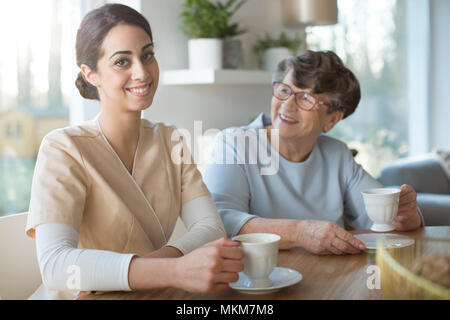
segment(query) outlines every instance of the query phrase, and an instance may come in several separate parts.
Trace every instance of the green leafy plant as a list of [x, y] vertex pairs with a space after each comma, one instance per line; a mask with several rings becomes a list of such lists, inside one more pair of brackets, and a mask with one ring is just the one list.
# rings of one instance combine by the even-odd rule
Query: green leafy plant
[[261, 67], [262, 63], [262, 57], [265, 51], [268, 49], [276, 47], [286, 47], [291, 51], [293, 55], [297, 54], [299, 49], [302, 42], [299, 34], [296, 34], [295, 37], [289, 37], [285, 32], [281, 32], [277, 38], [273, 38], [267, 33], [262, 37], [258, 38], [253, 47], [254, 52], [258, 58], [258, 62]]
[[245, 33], [247, 30], [240, 29], [238, 23], [231, 23], [229, 19], [249, 0], [228, 0], [224, 3], [220, 1], [212, 2], [208, 0], [186, 0], [183, 6], [183, 10], [181, 14], [182, 22], [181, 31], [190, 38], [217, 38], [222, 39], [239, 35]]

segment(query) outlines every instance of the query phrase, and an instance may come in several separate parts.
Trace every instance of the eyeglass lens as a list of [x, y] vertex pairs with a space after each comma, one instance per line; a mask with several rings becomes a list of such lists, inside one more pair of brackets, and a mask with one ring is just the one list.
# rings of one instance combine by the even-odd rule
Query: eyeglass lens
[[[308, 110], [314, 107], [315, 103], [315, 99], [305, 92], [299, 92], [295, 93], [295, 98], [297, 105], [304, 109]], [[293, 94], [294, 94], [292, 90], [289, 87], [282, 83], [275, 83], [274, 86], [274, 93], [275, 97], [281, 100], [286, 100]]]

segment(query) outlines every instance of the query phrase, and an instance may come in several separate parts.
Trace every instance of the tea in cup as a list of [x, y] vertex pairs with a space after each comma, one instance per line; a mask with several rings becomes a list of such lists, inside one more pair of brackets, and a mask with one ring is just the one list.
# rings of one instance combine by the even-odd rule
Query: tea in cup
[[374, 222], [371, 228], [372, 231], [381, 232], [393, 231], [396, 228], [391, 224], [397, 214], [399, 205], [400, 192], [401, 190], [397, 188], [377, 188], [363, 191], [362, 194], [367, 214], [372, 221]]
[[247, 234], [244, 234], [233, 237], [232, 240], [240, 242], [240, 247], [244, 252], [244, 256], [243, 260], [244, 266], [244, 273], [247, 277], [247, 281], [245, 281], [245, 285], [250, 288], [263, 288], [272, 286], [272, 282], [269, 278], [269, 276], [277, 265], [277, 261], [280, 237], [279, 235], [267, 233], [251, 233]]

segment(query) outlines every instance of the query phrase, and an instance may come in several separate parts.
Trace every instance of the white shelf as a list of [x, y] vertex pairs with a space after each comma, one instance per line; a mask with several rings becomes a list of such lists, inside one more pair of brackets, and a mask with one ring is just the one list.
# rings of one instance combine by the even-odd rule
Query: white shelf
[[163, 72], [162, 77], [162, 83], [165, 85], [190, 85], [213, 84], [233, 85], [234, 84], [271, 84], [272, 74], [266, 71], [248, 70], [228, 70], [220, 69], [222, 70], [206, 69], [192, 70], [186, 69], [188, 70], [172, 70]]

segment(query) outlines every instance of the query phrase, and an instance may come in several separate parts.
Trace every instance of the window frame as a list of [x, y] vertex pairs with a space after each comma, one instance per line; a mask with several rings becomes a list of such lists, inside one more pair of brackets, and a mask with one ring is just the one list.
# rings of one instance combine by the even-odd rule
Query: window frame
[[431, 35], [430, 4], [429, 0], [424, 1], [406, 1], [407, 27], [408, 73], [408, 128], [409, 132], [408, 141], [408, 152], [410, 156], [417, 155], [430, 152], [431, 139], [431, 127], [430, 123], [431, 115], [431, 105], [430, 84], [431, 80], [430, 65], [430, 41]]

